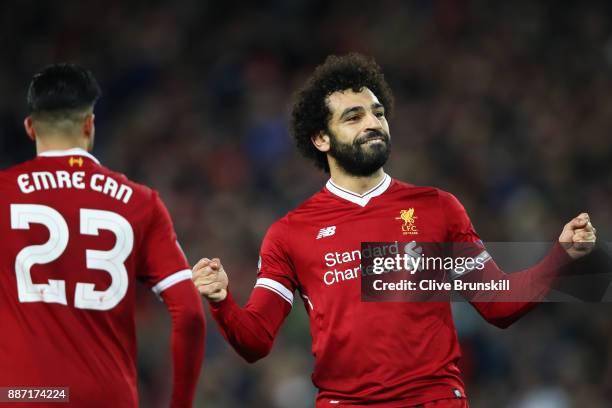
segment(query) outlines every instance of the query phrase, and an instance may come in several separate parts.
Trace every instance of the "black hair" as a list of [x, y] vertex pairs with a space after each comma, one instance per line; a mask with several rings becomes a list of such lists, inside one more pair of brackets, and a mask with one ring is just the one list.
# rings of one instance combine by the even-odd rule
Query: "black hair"
[[312, 143], [311, 138], [319, 133], [328, 131], [328, 124], [332, 114], [327, 104], [326, 98], [333, 93], [339, 91], [352, 90], [359, 93], [365, 86], [371, 90], [383, 105], [387, 116], [391, 116], [393, 108], [393, 96], [380, 67], [373, 58], [355, 53], [341, 56], [330, 55], [323, 64], [319, 65], [303, 87], [297, 92], [293, 106], [290, 128], [299, 151], [306, 157], [314, 161], [317, 167], [329, 173], [329, 166], [326, 154], [318, 150]]
[[61, 63], [47, 66], [33, 77], [29, 85], [27, 96], [27, 102], [30, 115], [41, 118], [50, 119], [62, 119], [84, 110], [92, 108], [101, 95], [101, 91], [98, 83], [93, 75], [89, 70], [74, 64]]

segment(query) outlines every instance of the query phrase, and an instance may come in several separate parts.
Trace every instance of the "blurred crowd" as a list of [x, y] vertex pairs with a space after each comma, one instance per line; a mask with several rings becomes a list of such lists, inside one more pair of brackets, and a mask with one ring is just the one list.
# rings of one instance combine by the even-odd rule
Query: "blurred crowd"
[[[385, 0], [374, 2], [275, 0], [256, 2], [183, 0], [179, 2], [144, 1], [50, 2], [26, 0], [0, 2], [0, 168], [32, 157], [34, 149], [21, 127], [26, 112], [25, 91], [31, 76], [46, 64], [62, 61], [78, 62], [93, 71], [105, 93], [96, 110], [96, 145], [93, 153], [107, 166], [158, 190], [172, 214], [180, 241], [192, 264], [203, 256], [219, 256], [225, 264], [235, 296], [244, 303], [254, 283], [259, 245], [268, 225], [322, 187], [327, 177], [297, 154], [287, 128], [293, 93], [327, 54], [357, 51], [373, 56], [381, 65], [396, 96], [396, 115], [391, 119], [392, 155], [386, 171], [398, 179], [420, 185], [433, 185], [454, 193], [464, 205], [484, 241], [554, 241], [565, 223], [581, 211], [588, 211], [602, 240], [610, 240], [612, 229], [612, 95], [612, 2], [553, 1]], [[472, 407], [538, 408], [609, 407], [612, 396], [612, 304], [544, 304], [505, 332], [489, 326], [465, 304], [453, 305], [464, 356], [462, 362]], [[239, 359], [223, 340], [209, 317], [206, 356], [197, 402], [208, 407], [251, 407], [296, 408], [312, 406], [315, 392], [309, 377], [312, 366], [308, 320], [300, 304], [296, 304], [269, 357], [251, 366]], [[170, 395], [169, 318], [163, 306], [143, 286], [138, 298], [140, 400], [143, 407], [165, 407]]]

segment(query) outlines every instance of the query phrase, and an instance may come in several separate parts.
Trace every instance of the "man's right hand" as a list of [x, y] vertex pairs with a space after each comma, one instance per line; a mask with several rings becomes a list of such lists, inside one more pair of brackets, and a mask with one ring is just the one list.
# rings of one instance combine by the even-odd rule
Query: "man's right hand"
[[570, 257], [575, 260], [590, 253], [594, 248], [596, 240], [596, 230], [591, 223], [588, 213], [581, 213], [565, 225], [559, 238], [559, 241], [565, 249]]
[[219, 258], [207, 259], [209, 258], [203, 258], [195, 264], [192, 270], [192, 280], [198, 291], [203, 297], [212, 302], [219, 302], [223, 300], [227, 297], [228, 278]]

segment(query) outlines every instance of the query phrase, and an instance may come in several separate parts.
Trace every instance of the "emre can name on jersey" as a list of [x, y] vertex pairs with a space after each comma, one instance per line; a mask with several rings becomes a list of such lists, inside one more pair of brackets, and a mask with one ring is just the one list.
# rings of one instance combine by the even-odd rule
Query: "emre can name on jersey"
[[20, 174], [17, 178], [17, 183], [22, 193], [27, 194], [41, 190], [68, 188], [83, 189], [89, 186], [91, 190], [99, 192], [110, 196], [127, 204], [131, 197], [133, 192], [131, 187], [118, 182], [109, 176], [97, 173], [92, 174], [90, 178], [86, 180], [88, 174], [83, 171], [70, 172], [62, 170], [59, 170], [54, 172], [44, 171]]

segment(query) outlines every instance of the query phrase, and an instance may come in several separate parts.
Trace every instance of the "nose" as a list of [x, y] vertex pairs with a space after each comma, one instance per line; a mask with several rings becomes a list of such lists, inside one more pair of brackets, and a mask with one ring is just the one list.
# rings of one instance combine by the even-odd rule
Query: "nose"
[[368, 112], [365, 124], [367, 129], [372, 129], [379, 130], [383, 128], [382, 125], [380, 118], [376, 116], [377, 115], [372, 112]]

